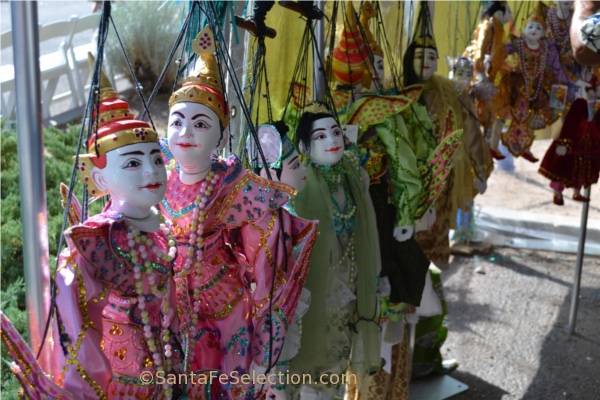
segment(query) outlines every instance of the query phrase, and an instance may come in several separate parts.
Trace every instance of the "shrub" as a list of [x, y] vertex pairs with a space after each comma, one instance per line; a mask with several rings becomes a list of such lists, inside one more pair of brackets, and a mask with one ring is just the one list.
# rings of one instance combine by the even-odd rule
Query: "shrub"
[[[23, 337], [27, 339], [27, 316], [25, 310], [25, 286], [23, 278], [23, 249], [20, 198], [19, 169], [17, 147], [17, 132], [4, 130], [0, 136], [0, 169], [0, 191], [1, 225], [0, 230], [1, 278], [0, 282], [1, 296], [0, 308], [11, 320]], [[44, 131], [45, 157], [46, 191], [50, 259], [50, 267], [54, 269], [63, 218], [59, 185], [62, 181], [68, 186], [73, 168], [72, 158], [76, 153], [80, 127], [72, 126], [65, 129], [49, 128]], [[2, 398], [17, 398], [18, 383], [6, 363], [2, 361], [1, 374], [1, 386]], [[80, 199], [83, 186], [78, 180], [74, 192]], [[90, 214], [98, 213], [101, 204], [95, 204]], [[2, 360], [9, 361], [8, 354], [2, 348]]]
[[[170, 7], [165, 6], [159, 10], [160, 2], [115, 2], [112, 7], [111, 14], [136, 76], [146, 93], [150, 92], [156, 83], [179, 32], [182, 21], [181, 16], [183, 8], [181, 5]], [[133, 83], [130, 71], [118, 40], [111, 24], [106, 44], [105, 51], [106, 58], [113, 74], [117, 75], [122, 74]], [[174, 61], [172, 62], [162, 86], [165, 90], [171, 90], [177, 71]], [[175, 58], [179, 57], [178, 51]]]

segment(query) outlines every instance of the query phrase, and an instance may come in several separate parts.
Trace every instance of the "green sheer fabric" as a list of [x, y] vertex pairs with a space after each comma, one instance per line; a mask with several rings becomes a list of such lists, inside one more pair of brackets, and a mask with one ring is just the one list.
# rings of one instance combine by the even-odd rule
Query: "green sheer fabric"
[[[345, 153], [343, 160], [345, 173], [343, 177], [350, 191], [350, 196], [358, 207], [355, 216], [356, 224], [353, 230], [356, 262], [356, 283], [354, 288], [346, 272], [340, 273], [343, 269], [337, 267], [349, 244], [348, 237], [337, 236], [334, 226], [334, 206], [328, 186], [317, 166], [308, 163], [306, 186], [295, 199], [293, 206], [299, 216], [319, 221], [320, 234], [314, 246], [309, 273], [305, 286], [312, 294], [311, 306], [303, 319], [303, 331], [300, 353], [290, 362], [290, 372], [311, 374], [314, 384], [321, 374], [343, 374], [351, 362], [353, 371], [361, 371], [368, 374], [374, 373], [380, 369], [380, 336], [377, 322], [378, 310], [378, 301], [376, 293], [376, 280], [380, 267], [380, 257], [375, 215], [372, 203], [367, 190], [368, 177], [358, 162], [357, 149]], [[348, 289], [355, 294], [356, 300], [351, 300], [341, 307], [331, 307], [331, 296], [341, 298], [344, 291], [348, 294]], [[312, 386], [318, 390], [332, 394], [338, 393], [340, 384]]]

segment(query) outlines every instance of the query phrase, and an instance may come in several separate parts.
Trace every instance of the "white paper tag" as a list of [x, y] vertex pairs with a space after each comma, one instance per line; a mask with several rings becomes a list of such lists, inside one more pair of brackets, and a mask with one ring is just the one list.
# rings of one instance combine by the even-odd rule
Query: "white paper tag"
[[358, 139], [358, 125], [346, 125], [344, 129], [344, 132], [349, 141], [356, 144]]

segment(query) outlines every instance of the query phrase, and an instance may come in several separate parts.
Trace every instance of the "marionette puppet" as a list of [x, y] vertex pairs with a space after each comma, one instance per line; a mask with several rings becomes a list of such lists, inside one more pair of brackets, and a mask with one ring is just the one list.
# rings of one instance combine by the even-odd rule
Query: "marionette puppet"
[[[451, 62], [451, 77], [454, 82], [456, 90], [462, 102], [466, 102], [474, 98], [472, 81], [473, 75], [473, 63], [469, 58], [463, 57], [458, 57]], [[475, 230], [473, 212], [473, 200], [466, 205], [464, 209], [459, 209], [457, 213], [457, 226], [453, 239], [455, 243], [462, 244], [468, 244], [473, 237]], [[471, 144], [470, 148], [475, 148], [481, 145], [483, 149], [483, 159], [484, 167], [478, 172], [486, 179], [475, 179], [474, 184], [475, 190], [479, 193], [483, 194], [486, 190], [487, 184], [486, 180], [490, 176], [493, 169], [493, 161], [486, 142], [474, 136], [469, 139], [477, 141]], [[470, 113], [465, 120], [473, 126], [470, 129], [477, 129], [478, 120]], [[468, 114], [473, 110], [473, 103], [467, 103], [467, 107], [462, 107]]]
[[[268, 179], [266, 172], [268, 168], [272, 178], [288, 185], [300, 192], [304, 188], [306, 180], [306, 167], [302, 161], [296, 148], [287, 136], [288, 128], [283, 121], [278, 121], [273, 124], [265, 124], [258, 127], [258, 138], [267, 164], [263, 164], [256, 141], [250, 139], [247, 143], [247, 149], [251, 165], [254, 166], [254, 172], [264, 178]], [[309, 290], [303, 287], [293, 318], [289, 326], [281, 352], [275, 368], [270, 372], [274, 374], [286, 372], [289, 361], [300, 352], [300, 344], [302, 333], [302, 318], [308, 309], [311, 299]], [[270, 385], [266, 398], [273, 400], [278, 399], [286, 400], [286, 381]], [[285, 209], [294, 215], [297, 215], [289, 202], [284, 205]]]
[[600, 166], [600, 110], [592, 114], [594, 108], [589, 104], [595, 97], [595, 88], [590, 88], [588, 95], [588, 100], [581, 98], [575, 100], [566, 116], [564, 124], [559, 136], [550, 146], [540, 166], [539, 173], [551, 180], [550, 186], [555, 194], [553, 200], [556, 205], [564, 205], [563, 192], [564, 188], [572, 188], [574, 192], [573, 199], [582, 202], [589, 202], [590, 199], [580, 194], [581, 187], [586, 188], [598, 182]]
[[[417, 233], [417, 240], [424, 252], [436, 268], [430, 268], [431, 281], [435, 284], [440, 282], [438, 268], [443, 270], [449, 268], [450, 246], [448, 237], [450, 228], [456, 228], [457, 209], [467, 209], [469, 202], [473, 199], [476, 188], [485, 189], [480, 184], [485, 178], [485, 161], [482, 135], [478, 124], [469, 106], [470, 100], [466, 92], [459, 96], [452, 81], [436, 74], [438, 55], [433, 35], [428, 5], [424, 2], [419, 14], [415, 35], [403, 57], [404, 86], [422, 83], [424, 88], [419, 101], [424, 104], [434, 125], [434, 134], [440, 142], [444, 137], [458, 128], [464, 130], [461, 142], [453, 157], [453, 169], [447, 179], [443, 191], [435, 201], [436, 221], [432, 229]], [[446, 335], [446, 329], [443, 325], [443, 312], [417, 324], [417, 339], [413, 360], [413, 376], [422, 376], [434, 371], [443, 372], [442, 360], [440, 350]], [[432, 335], [437, 338], [433, 341], [425, 340]], [[448, 123], [448, 119], [456, 123]]]
[[[548, 7], [546, 19], [547, 23], [547, 30], [546, 35], [554, 41], [558, 51], [561, 70], [560, 81], [568, 85], [566, 100], [562, 109], [566, 113], [572, 103], [577, 97], [581, 97], [580, 92], [590, 86], [585, 82], [591, 80], [591, 68], [580, 65], [574, 58], [570, 38], [570, 31], [574, 1], [554, 1], [554, 5]], [[563, 106], [560, 102], [557, 106]]]
[[530, 16], [526, 20], [520, 37], [513, 37], [505, 46], [505, 52], [509, 55], [506, 60], [505, 69], [501, 71], [498, 97], [500, 105], [500, 118], [511, 120], [508, 130], [501, 133], [502, 142], [515, 157], [521, 156], [532, 163], [539, 160], [529, 151], [534, 138], [534, 130], [542, 129], [550, 125], [558, 119], [566, 102], [568, 78], [562, 71], [555, 41], [544, 37], [547, 25], [545, 6], [539, 2]]
[[310, 268], [305, 287], [310, 291], [312, 299], [310, 307], [304, 316], [300, 352], [290, 362], [290, 373], [311, 374], [313, 385], [296, 388], [302, 398], [332, 398], [343, 391], [345, 382], [332, 382], [327, 379], [321, 380], [321, 375], [342, 374], [350, 367], [357, 373], [368, 375], [377, 372], [381, 365], [378, 320], [378, 303], [376, 281], [380, 267], [380, 258], [375, 214], [368, 191], [369, 177], [360, 165], [360, 159], [356, 146], [351, 146], [346, 152], [343, 131], [330, 110], [323, 103], [313, 103], [305, 108], [300, 118], [296, 134], [299, 151], [308, 158], [306, 186], [293, 201], [294, 210], [302, 217], [319, 221], [319, 233], [310, 262]]
[[[182, 325], [180, 337], [185, 354], [184, 370], [188, 373], [212, 369], [224, 374], [264, 373], [272, 368], [279, 357], [289, 324], [292, 320], [308, 269], [308, 262], [316, 234], [316, 224], [291, 215], [282, 207], [296, 194], [296, 190], [285, 184], [264, 179], [242, 168], [240, 161], [234, 154], [227, 159], [213, 157], [214, 153], [223, 148], [227, 140], [230, 113], [223, 89], [220, 71], [214, 53], [216, 46], [211, 30], [207, 27], [196, 36], [193, 47], [198, 56], [195, 70], [171, 96], [167, 144], [161, 144], [167, 158], [171, 159], [168, 168], [168, 189], [160, 207], [173, 225], [173, 231], [180, 254], [175, 263], [175, 277], [179, 317]], [[187, 385], [187, 395], [214, 398], [259, 397], [267, 387], [255, 386], [247, 381], [213, 382], [208, 396], [203, 385]]]
[[[404, 57], [404, 85], [423, 84], [424, 88], [419, 101], [424, 104], [434, 125], [434, 135], [439, 142], [458, 128], [464, 130], [461, 142], [453, 157], [453, 168], [440, 195], [435, 202], [436, 222], [431, 230], [424, 231], [417, 234], [417, 240], [430, 260], [441, 269], [447, 269], [450, 253], [448, 231], [457, 227], [455, 223], [457, 210], [465, 207], [473, 199], [474, 189], [485, 190], [485, 154], [481, 132], [469, 106], [470, 102], [468, 94], [464, 93], [459, 97], [452, 81], [436, 74], [438, 57], [437, 49], [430, 28], [423, 28], [422, 34], [417, 33], [409, 45]], [[424, 5], [419, 17], [423, 24], [427, 24], [428, 7]], [[456, 125], [448, 123], [448, 116], [455, 117]]]
[[496, 96], [499, 90], [497, 78], [505, 58], [504, 52], [505, 36], [504, 26], [511, 20], [512, 13], [507, 1], [490, 1], [482, 12], [482, 20], [473, 34], [473, 40], [462, 55], [473, 60], [473, 92], [475, 99], [474, 105], [479, 120], [481, 124], [493, 158], [500, 160], [506, 158], [497, 150], [503, 123], [498, 117], [499, 113]]
[[57, 384], [79, 399], [103, 399], [171, 398], [174, 390], [168, 382], [161, 385], [140, 381], [140, 374], [171, 373], [173, 368], [182, 362], [182, 355], [176, 340], [178, 323], [175, 317], [176, 301], [172, 273], [177, 251], [171, 232], [171, 226], [154, 206], [160, 202], [166, 190], [166, 173], [156, 134], [146, 122], [135, 120], [127, 102], [120, 100], [106, 77], [102, 73], [99, 108], [94, 111], [98, 126], [88, 143], [88, 154], [80, 155], [77, 167], [80, 179], [86, 184], [90, 195], [95, 198], [110, 194], [110, 202], [103, 212], [89, 218], [81, 225], [71, 227], [64, 233], [69, 247], [61, 254], [55, 278], [57, 319], [54, 328], [54, 378]]
[[[399, 398], [407, 398], [410, 375], [410, 360], [408, 345], [404, 332], [404, 313], [407, 302], [413, 307], [419, 305], [429, 265], [429, 261], [414, 238], [415, 224], [427, 182], [419, 169], [433, 152], [436, 144], [432, 135], [421, 135], [419, 130], [408, 130], [402, 113], [411, 105], [412, 99], [404, 95], [388, 96], [381, 95], [384, 74], [383, 51], [374, 39], [368, 27], [369, 20], [377, 15], [374, 5], [370, 1], [362, 4], [360, 23], [362, 30], [357, 26], [354, 9], [351, 2], [347, 4], [345, 23], [340, 42], [334, 50], [333, 79], [353, 92], [347, 98], [352, 102], [341, 117], [358, 128], [358, 145], [367, 151], [368, 157], [365, 168], [369, 176], [369, 192], [375, 211], [382, 265], [378, 283], [378, 292], [381, 311], [380, 322], [382, 326], [380, 335], [382, 342], [381, 355], [387, 362], [388, 368], [370, 376], [357, 370], [358, 381], [348, 384], [346, 398], [357, 399], [370, 392], [373, 386], [379, 387], [378, 393], [384, 398], [392, 391]], [[401, 343], [395, 351], [396, 357], [392, 362], [392, 348]], [[362, 91], [365, 81], [372, 91]], [[430, 124], [425, 112], [424, 125]], [[381, 381], [388, 381], [390, 385], [382, 385]], [[390, 365], [395, 373], [392, 380]], [[370, 86], [366, 78], [372, 79]]]
[[53, 383], [44, 373], [28, 348], [7, 319], [2, 315], [3, 341], [17, 362], [13, 368], [29, 399], [134, 399], [145, 398], [170, 399], [174, 391], [169, 383], [142, 382], [139, 375], [169, 373], [182, 361], [181, 353], [176, 340], [178, 324], [174, 317], [176, 305], [172, 273], [177, 250], [169, 226], [154, 206], [160, 202], [166, 190], [166, 173], [156, 134], [147, 123], [134, 119], [127, 102], [120, 100], [106, 77], [102, 73], [99, 106], [94, 113], [99, 125], [88, 143], [88, 154], [80, 155], [77, 167], [80, 179], [87, 185], [90, 196], [97, 198], [108, 194], [112, 198], [104, 211], [65, 231], [68, 247], [60, 256], [55, 278], [56, 286], [56, 318], [54, 325]]

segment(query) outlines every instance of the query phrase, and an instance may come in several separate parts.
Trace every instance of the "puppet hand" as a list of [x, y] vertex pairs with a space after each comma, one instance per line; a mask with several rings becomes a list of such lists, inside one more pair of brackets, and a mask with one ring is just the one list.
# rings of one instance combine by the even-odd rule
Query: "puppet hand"
[[577, 80], [574, 85], [579, 87], [585, 90], [593, 86], [589, 83], [582, 80]]
[[411, 238], [414, 232], [414, 228], [411, 224], [410, 226], [405, 226], [395, 227], [393, 232], [394, 236], [394, 237], [397, 241], [402, 242], [407, 240]]
[[484, 62], [484, 66], [486, 74], [487, 74], [491, 66], [491, 58], [489, 54], [485, 54], [483, 64]]
[[567, 153], [567, 149], [566, 146], [560, 145], [556, 147], [555, 153], [559, 156], [563, 156]]
[[431, 227], [435, 224], [436, 218], [436, 213], [435, 208], [431, 208], [421, 219], [417, 221], [415, 229], [417, 233], [418, 232], [431, 229]]
[[484, 194], [487, 188], [487, 184], [486, 179], [481, 179], [477, 177], [474, 180], [474, 186], [478, 193], [480, 194]]

